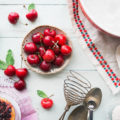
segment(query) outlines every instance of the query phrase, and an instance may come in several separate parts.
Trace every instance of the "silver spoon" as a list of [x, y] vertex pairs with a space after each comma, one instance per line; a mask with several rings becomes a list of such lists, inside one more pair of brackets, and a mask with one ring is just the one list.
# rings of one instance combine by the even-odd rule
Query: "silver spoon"
[[86, 96], [85, 100], [84, 101], [85, 104], [88, 110], [88, 113], [87, 120], [93, 120], [93, 113], [99, 106], [101, 102], [102, 98], [102, 93], [100, 89], [98, 88], [94, 88], [90, 90]]

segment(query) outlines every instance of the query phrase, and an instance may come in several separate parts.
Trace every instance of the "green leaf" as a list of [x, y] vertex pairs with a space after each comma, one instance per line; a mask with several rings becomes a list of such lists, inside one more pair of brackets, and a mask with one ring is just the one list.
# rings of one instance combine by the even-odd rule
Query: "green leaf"
[[39, 90], [37, 90], [38, 97], [39, 96], [43, 98], [48, 98], [48, 97], [43, 91]]
[[8, 50], [8, 52], [6, 58], [6, 64], [9, 65], [14, 65], [14, 60], [12, 50]]
[[0, 60], [0, 69], [5, 70], [8, 66], [4, 61]]
[[28, 11], [32, 11], [30, 10], [35, 9], [35, 4], [33, 3], [28, 6]]

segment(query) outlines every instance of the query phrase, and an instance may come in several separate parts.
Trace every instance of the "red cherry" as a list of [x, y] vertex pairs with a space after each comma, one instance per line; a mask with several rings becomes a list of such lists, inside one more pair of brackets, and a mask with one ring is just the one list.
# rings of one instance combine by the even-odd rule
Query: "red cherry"
[[55, 58], [55, 54], [53, 50], [49, 49], [47, 50], [46, 51], [44, 55], [43, 58], [46, 62], [53, 62]]
[[42, 63], [40, 65], [41, 70], [45, 71], [46, 72], [50, 70], [51, 68], [51, 64], [46, 62], [47, 61], [42, 61]]
[[39, 44], [42, 42], [44, 35], [42, 33], [38, 32], [34, 34], [33, 33], [32, 39], [34, 43]]
[[38, 14], [36, 10], [34, 9], [32, 9], [27, 15], [26, 13], [26, 18], [31, 21], [33, 21], [31, 22], [35, 21], [38, 16]]
[[48, 47], [50, 47], [54, 45], [53, 43], [54, 39], [53, 37], [49, 36], [45, 36], [43, 40], [44, 45]]
[[12, 76], [15, 75], [15, 71], [16, 71], [15, 67], [13, 65], [9, 65], [5, 71], [4, 70], [4, 74], [8, 76]]
[[52, 99], [48, 98], [44, 98], [43, 100], [42, 98], [41, 104], [43, 108], [48, 109], [52, 107], [53, 106], [53, 102]]
[[46, 50], [45, 49], [45, 48], [41, 46], [41, 47], [38, 48], [39, 52], [41, 57], [43, 57], [43, 55], [44, 55]]
[[16, 69], [16, 76], [22, 79], [26, 77], [28, 73], [28, 70], [25, 68], [20, 68]]
[[11, 12], [10, 14], [9, 12], [8, 19], [11, 24], [16, 24], [19, 18], [19, 14], [15, 12]]
[[62, 34], [59, 34], [55, 36], [55, 41], [58, 41], [58, 45], [62, 46], [62, 45], [66, 44], [66, 36]]
[[19, 80], [19, 81], [14, 83], [14, 87], [18, 90], [23, 90], [26, 86], [26, 84], [24, 80]]
[[61, 48], [61, 52], [63, 55], [67, 55], [71, 54], [72, 50], [72, 48], [70, 46], [66, 45], [62, 45]]
[[53, 48], [54, 53], [57, 55], [60, 53], [60, 47], [57, 45], [56, 44]]
[[58, 56], [57, 56], [55, 60], [55, 64], [57, 67], [61, 67], [64, 63], [64, 60], [62, 56], [60, 55]]
[[24, 47], [25, 52], [27, 53], [31, 53], [32, 54], [36, 52], [37, 50], [37, 45], [36, 47], [35, 43], [31, 42], [27, 43], [26, 44]]
[[44, 35], [47, 36], [55, 37], [56, 35], [56, 31], [55, 30], [51, 30], [48, 28], [44, 30]]
[[39, 59], [38, 55], [32, 54], [33, 55], [28, 55], [27, 58], [28, 63], [32, 65], [36, 65], [40, 63], [40, 59]]

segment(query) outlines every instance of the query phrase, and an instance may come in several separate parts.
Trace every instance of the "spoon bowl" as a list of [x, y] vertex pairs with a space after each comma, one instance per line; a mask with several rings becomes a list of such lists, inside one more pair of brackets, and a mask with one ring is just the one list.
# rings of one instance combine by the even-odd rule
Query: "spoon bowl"
[[73, 112], [69, 115], [68, 120], [87, 120], [87, 111], [85, 106], [84, 105], [80, 105], [82, 106], [78, 106], [75, 110], [74, 108]]
[[102, 98], [102, 93], [100, 89], [98, 88], [94, 88], [90, 90], [86, 96], [85, 101], [84, 99], [84, 104], [85, 104], [88, 110], [88, 120], [93, 120], [93, 111], [95, 111], [99, 106], [101, 102]]

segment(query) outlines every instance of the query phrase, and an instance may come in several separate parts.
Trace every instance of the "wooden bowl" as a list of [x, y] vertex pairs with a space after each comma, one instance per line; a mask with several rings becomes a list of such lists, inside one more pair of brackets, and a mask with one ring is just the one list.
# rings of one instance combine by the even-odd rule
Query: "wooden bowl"
[[48, 75], [57, 73], [61, 71], [67, 66], [70, 61], [72, 54], [68, 56], [65, 60], [63, 65], [62, 66], [58, 68], [59, 67], [53, 67], [50, 71], [46, 72], [42, 71], [39, 67], [39, 65], [36, 67], [35, 67], [31, 65], [27, 62], [27, 55], [24, 51], [24, 47], [26, 43], [31, 42], [32, 42], [32, 35], [37, 32], [42, 32], [43, 34], [44, 30], [44, 29], [49, 28], [52, 30], [54, 30], [52, 29], [56, 30], [56, 33], [59, 34], [64, 34], [67, 38], [67, 43], [72, 49], [72, 44], [70, 40], [64, 31], [63, 31], [58, 28], [51, 26], [45, 25], [41, 25], [43, 26], [40, 26], [34, 29], [27, 34], [24, 39], [22, 43], [22, 49], [21, 47], [22, 53], [21, 57], [22, 55], [22, 60], [26, 61], [25, 62], [25, 63], [29, 69], [37, 73], [45, 75]]

